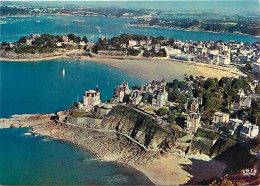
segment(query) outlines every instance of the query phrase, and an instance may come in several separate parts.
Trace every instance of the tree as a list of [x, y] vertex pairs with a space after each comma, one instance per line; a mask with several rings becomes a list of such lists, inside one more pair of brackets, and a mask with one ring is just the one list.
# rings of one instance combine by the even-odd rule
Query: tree
[[76, 41], [77, 43], [81, 42], [81, 37], [76, 37], [76, 40], [74, 42]]
[[172, 101], [180, 103], [186, 103], [187, 102], [187, 98], [184, 94], [177, 92], [169, 92], [168, 98], [170, 102], [171, 101]]
[[255, 78], [254, 74], [252, 74], [248, 76], [249, 82], [253, 83]]
[[63, 42], [63, 40], [61, 36], [59, 35], [57, 35], [56, 38], [57, 42]]
[[159, 57], [166, 57], [167, 55], [166, 51], [164, 50], [166, 49], [160, 49], [159, 52], [157, 52], [156, 56]]
[[169, 110], [166, 108], [160, 108], [156, 111], [159, 116], [164, 116], [169, 113]]
[[21, 37], [18, 41], [18, 43], [26, 43], [27, 37]]
[[251, 63], [249, 62], [245, 65], [244, 69], [247, 73], [248, 72], [252, 70], [253, 68]]
[[71, 40], [76, 43], [81, 41], [81, 38], [80, 37], [76, 37], [75, 34], [69, 34], [67, 35], [69, 40]]
[[86, 36], [85, 35], [82, 39], [82, 42], [83, 40], [86, 44], [88, 41], [88, 40]]
[[255, 93], [258, 94], [260, 94], [260, 84], [258, 84], [255, 89]]
[[216, 81], [214, 79], [210, 78], [208, 78], [205, 83], [204, 88], [207, 89], [215, 89], [216, 87]]
[[175, 89], [179, 88], [178, 87], [178, 79], [174, 79], [172, 84], [172, 88]]
[[141, 52], [140, 50], [130, 49], [127, 50], [127, 55], [131, 55], [136, 56]]
[[168, 122], [174, 124], [175, 123], [176, 115], [175, 114], [171, 114], [168, 118]]
[[161, 41], [165, 39], [164, 38], [163, 36], [160, 36], [156, 38]]

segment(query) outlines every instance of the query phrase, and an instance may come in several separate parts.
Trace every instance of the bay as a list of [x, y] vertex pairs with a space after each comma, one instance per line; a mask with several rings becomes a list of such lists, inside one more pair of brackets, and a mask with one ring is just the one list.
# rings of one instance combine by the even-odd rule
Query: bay
[[[0, 117], [9, 117], [14, 114], [35, 113], [52, 113], [70, 108], [73, 102], [81, 101], [84, 93], [86, 90], [93, 89], [98, 85], [101, 93], [101, 101], [112, 99], [114, 87], [120, 84], [124, 81], [128, 82], [130, 87], [136, 85], [140, 86], [148, 81], [146, 81], [122, 70], [101, 64], [75, 59], [67, 59], [61, 58], [61, 59], [33, 62], [12, 62], [0, 61], [0, 79], [1, 85], [0, 108]], [[62, 75], [62, 70], [65, 69], [65, 76]]]
[[[143, 34], [151, 36], [158, 36], [162, 35], [166, 38], [171, 37], [179, 40], [186, 41], [213, 41], [222, 40], [228, 42], [231, 40], [244, 42], [249, 41], [250, 43], [259, 41], [259, 38], [251, 36], [239, 35], [228, 34], [220, 33], [213, 33], [197, 31], [189, 31], [177, 30], [162, 28], [136, 27], [131, 27], [125, 26], [129, 23], [135, 19], [125, 18], [97, 17], [69, 16], [42, 16], [40, 17], [15, 17], [1, 18], [0, 21], [6, 21], [6, 24], [1, 24], [0, 27], [1, 32], [0, 37], [0, 42], [16, 42], [20, 38], [24, 36], [28, 36], [31, 34], [37, 34], [49, 33], [55, 35], [63, 35], [73, 33], [80, 37], [86, 36], [92, 42], [96, 42], [100, 36], [104, 36], [110, 38], [114, 36], [118, 36], [124, 33], [129, 34]], [[81, 19], [85, 22], [74, 22], [75, 19]], [[97, 26], [101, 28], [101, 32], [97, 29], [94, 28]]]

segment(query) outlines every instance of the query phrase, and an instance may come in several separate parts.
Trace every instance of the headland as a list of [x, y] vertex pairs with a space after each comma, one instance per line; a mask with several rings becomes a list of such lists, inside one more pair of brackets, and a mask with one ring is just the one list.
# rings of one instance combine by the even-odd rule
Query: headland
[[[86, 128], [69, 125], [62, 123], [58, 123], [50, 119], [56, 116], [55, 114], [26, 114], [22, 115], [15, 115], [8, 119], [0, 119], [0, 128], [18, 127], [31, 127], [31, 132], [40, 135], [48, 136], [57, 139], [66, 140], [83, 147], [89, 150], [105, 161], [116, 161], [130, 167], [137, 169], [148, 177], [155, 185], [178, 185], [187, 183], [192, 177], [196, 176], [194, 183], [217, 176], [224, 168], [224, 164], [215, 160], [212, 160], [205, 155], [200, 155], [183, 157], [176, 155], [167, 154], [158, 152], [150, 152], [146, 151], [136, 144], [124, 136], [112, 132], [108, 129], [101, 130], [97, 130], [97, 128]], [[66, 116], [66, 112], [59, 112], [60, 117]], [[187, 169], [188, 167], [192, 168], [192, 173]], [[198, 175], [197, 172], [205, 172], [202, 174]], [[198, 161], [202, 164], [198, 168]]]

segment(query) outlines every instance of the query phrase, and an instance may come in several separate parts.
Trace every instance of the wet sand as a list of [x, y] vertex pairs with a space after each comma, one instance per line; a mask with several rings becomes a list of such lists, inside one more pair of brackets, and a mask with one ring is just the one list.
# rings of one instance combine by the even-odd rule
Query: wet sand
[[49, 60], [61, 58], [74, 58], [88, 61], [95, 62], [111, 66], [128, 72], [144, 79], [148, 81], [152, 81], [154, 79], [160, 79], [164, 78], [168, 81], [172, 81], [174, 79], [183, 79], [184, 74], [196, 76], [203, 76], [207, 78], [210, 77], [219, 79], [223, 77], [239, 77], [240, 75], [244, 75], [243, 73], [238, 71], [237, 67], [227, 67], [212, 65], [201, 63], [196, 63], [191, 61], [187, 61], [175, 60], [167, 58], [133, 58], [135, 57], [130, 58], [122, 57], [124, 58], [102, 57], [71, 57], [64, 55], [60, 56], [56, 56], [40, 58], [28, 58], [18, 59], [4, 58], [0, 58], [0, 60], [9, 61], [19, 61], [23, 62], [30, 61], [34, 61]]

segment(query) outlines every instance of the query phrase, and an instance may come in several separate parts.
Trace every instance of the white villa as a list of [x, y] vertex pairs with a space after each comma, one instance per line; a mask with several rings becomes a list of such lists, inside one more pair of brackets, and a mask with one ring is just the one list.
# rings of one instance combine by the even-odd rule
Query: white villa
[[259, 126], [251, 124], [251, 123], [248, 122], [244, 124], [242, 130], [240, 132], [240, 137], [245, 140], [248, 140], [257, 138], [257, 137], [259, 133]]

